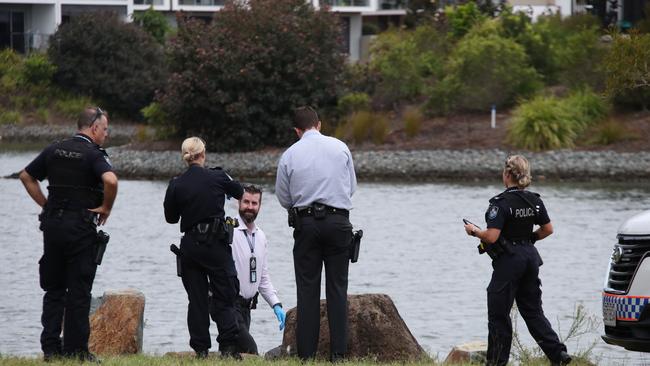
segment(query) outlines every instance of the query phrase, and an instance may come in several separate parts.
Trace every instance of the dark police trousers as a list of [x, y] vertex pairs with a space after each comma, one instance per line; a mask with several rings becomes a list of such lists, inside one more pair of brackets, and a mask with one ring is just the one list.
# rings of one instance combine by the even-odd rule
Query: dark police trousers
[[251, 313], [250, 304], [252, 299], [245, 299], [239, 296], [238, 297], [236, 303], [237, 320], [239, 327], [239, 335], [237, 347], [237, 352], [241, 353], [258, 354], [258, 349], [254, 339], [250, 333]]
[[[94, 245], [96, 237], [96, 228], [88, 215], [82, 215], [82, 210], [55, 210], [49, 209], [42, 219], [44, 242], [44, 253], [39, 262], [40, 285], [45, 292], [43, 299], [41, 346], [44, 354], [58, 354], [71, 355], [87, 353], [90, 330], [89, 321], [89, 312], [91, 300], [91, 292], [97, 266], [94, 262]], [[60, 339], [63, 321], [63, 346]]]
[[232, 348], [237, 344], [238, 330], [235, 308], [235, 299], [239, 292], [239, 284], [236, 274], [230, 246], [216, 241], [209, 240], [208, 242], [199, 243], [187, 234], [181, 239], [182, 265], [182, 282], [187, 293], [189, 302], [187, 319], [190, 336], [190, 347], [198, 352], [207, 350], [211, 348], [211, 342], [209, 330], [211, 314], [217, 325], [218, 333], [217, 341], [221, 351]]
[[347, 292], [348, 282], [349, 248], [352, 236], [352, 227], [347, 217], [342, 215], [330, 213], [320, 220], [310, 216], [300, 218], [301, 222], [300, 230], [294, 230], [294, 236], [295, 242], [293, 250], [295, 275], [297, 287], [297, 325], [296, 334], [298, 353], [299, 357], [303, 359], [313, 358], [316, 354], [318, 344], [320, 321], [320, 302], [321, 274], [323, 262], [325, 266], [327, 310], [330, 333], [330, 355], [344, 355], [347, 350]]
[[532, 336], [550, 360], [556, 362], [560, 362], [560, 351], [566, 351], [566, 347], [560, 341], [543, 312], [541, 296], [541, 282], [538, 277], [541, 260], [536, 248], [531, 243], [522, 245], [509, 245], [511, 253], [506, 253], [491, 263], [494, 269], [491, 281], [487, 289], [488, 296], [488, 326], [489, 332], [487, 358], [487, 365], [506, 365], [508, 361], [512, 342], [512, 327], [510, 313], [514, 301], [516, 300], [518, 309], [526, 324]]

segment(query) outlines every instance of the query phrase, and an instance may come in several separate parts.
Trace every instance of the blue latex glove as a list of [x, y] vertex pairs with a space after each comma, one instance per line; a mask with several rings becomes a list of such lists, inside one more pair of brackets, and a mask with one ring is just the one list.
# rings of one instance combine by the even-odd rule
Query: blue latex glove
[[279, 330], [283, 330], [285, 325], [286, 314], [282, 307], [280, 305], [276, 304], [273, 308], [273, 310], [277, 318], [280, 323], [279, 326]]

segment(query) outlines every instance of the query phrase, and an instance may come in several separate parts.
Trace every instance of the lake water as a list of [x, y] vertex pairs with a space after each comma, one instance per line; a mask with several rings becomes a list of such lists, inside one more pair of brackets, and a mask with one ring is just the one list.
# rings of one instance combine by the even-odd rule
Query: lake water
[[[476, 240], [465, 235], [461, 222], [463, 216], [481, 226], [488, 199], [502, 190], [498, 176], [490, 183], [361, 183], [353, 199], [355, 207], [351, 215], [353, 225], [364, 230], [360, 261], [350, 266], [349, 293], [385, 293], [390, 295], [413, 334], [428, 352], [442, 360], [455, 344], [487, 338], [486, 289], [491, 273], [489, 257], [476, 254]], [[545, 263], [541, 269], [544, 309], [554, 328], [564, 335], [569, 328], [576, 305], [581, 304], [600, 322], [602, 284], [619, 223], [650, 206], [650, 188], [644, 183], [626, 185], [564, 184], [542, 182], [531, 188], [542, 194], [555, 228], [555, 234], [537, 245]], [[102, 265], [98, 269], [92, 295], [99, 296], [107, 289], [136, 288], [146, 294], [144, 352], [153, 354], [189, 350], [186, 322], [187, 297], [176, 273], [174, 257], [168, 250], [169, 244], [179, 242], [178, 226], [164, 223], [162, 204], [167, 182], [121, 180], [115, 208], [104, 230], [110, 233], [111, 239]], [[42, 290], [38, 286], [38, 260], [42, 253], [41, 233], [37, 228], [38, 208], [29, 198], [18, 180], [0, 178], [0, 244], [2, 251], [0, 258], [0, 354], [37, 355], [40, 351], [39, 339]], [[267, 184], [258, 224], [265, 230], [270, 241], [269, 263], [272, 280], [286, 309], [294, 308], [296, 301], [290, 228], [286, 226], [286, 216]], [[594, 353], [602, 364], [650, 364], [650, 354], [637, 353], [606, 345], [600, 339], [602, 323], [597, 329], [568, 344], [570, 351], [587, 348], [595, 341]], [[282, 337], [272, 310], [263, 304], [253, 314], [251, 331], [262, 352], [281, 344]], [[35, 152], [4, 153], [0, 154], [0, 177], [18, 171], [36, 156]], [[525, 344], [534, 344], [520, 318], [518, 328]], [[227, 202], [227, 213], [236, 213], [236, 201]], [[216, 325], [210, 328], [216, 338]]]

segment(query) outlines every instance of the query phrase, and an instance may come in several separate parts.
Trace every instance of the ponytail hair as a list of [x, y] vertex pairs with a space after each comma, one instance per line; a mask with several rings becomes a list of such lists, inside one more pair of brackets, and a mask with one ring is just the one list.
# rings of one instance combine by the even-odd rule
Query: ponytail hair
[[201, 138], [197, 137], [189, 137], [183, 141], [181, 149], [182, 157], [183, 159], [188, 165], [197, 160], [205, 151], [205, 142]]
[[522, 189], [527, 187], [531, 184], [532, 178], [530, 167], [530, 165], [527, 159], [521, 155], [512, 155], [507, 158], [505, 162], [505, 172], [513, 178], [516, 183], [518, 187]]

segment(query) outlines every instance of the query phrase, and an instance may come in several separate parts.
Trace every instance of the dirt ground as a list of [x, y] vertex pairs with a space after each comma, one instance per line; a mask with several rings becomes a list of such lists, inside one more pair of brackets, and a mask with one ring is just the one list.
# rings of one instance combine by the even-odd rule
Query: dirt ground
[[[371, 143], [356, 144], [349, 144], [352, 150], [405, 150], [448, 149], [452, 150], [475, 149], [491, 149], [516, 150], [516, 148], [506, 142], [507, 128], [510, 122], [510, 114], [497, 114], [495, 130], [490, 127], [490, 115], [469, 114], [435, 118], [424, 121], [419, 134], [409, 139], [398, 121], [394, 121], [391, 126], [391, 131], [382, 145], [375, 145]], [[607, 145], [594, 145], [586, 143], [591, 135], [589, 130], [579, 140], [576, 150], [609, 150], [625, 152], [650, 151], [650, 112], [627, 113], [615, 114], [609, 120], [623, 125], [627, 135], [626, 139]], [[138, 150], [179, 150], [181, 139], [170, 141], [161, 141], [133, 142], [128, 147]], [[267, 147], [262, 151], [277, 151], [279, 148]]]
[[[394, 126], [385, 143], [379, 146], [368, 144], [353, 147], [360, 149], [414, 150], [419, 149], [499, 149], [507, 150], [516, 149], [506, 142], [507, 130], [510, 120], [510, 114], [497, 114], [496, 123], [496, 128], [492, 129], [490, 125], [490, 115], [486, 113], [482, 115], [476, 114], [460, 115], [436, 118], [424, 121], [419, 134], [409, 140], [403, 129], [398, 126]], [[632, 113], [613, 114], [610, 121], [623, 125], [627, 136], [622, 140], [608, 145], [595, 145], [587, 143], [594, 131], [588, 131], [578, 139], [576, 150], [611, 150], [621, 152], [650, 151], [650, 112], [636, 112]]]

